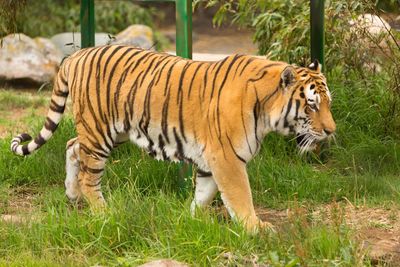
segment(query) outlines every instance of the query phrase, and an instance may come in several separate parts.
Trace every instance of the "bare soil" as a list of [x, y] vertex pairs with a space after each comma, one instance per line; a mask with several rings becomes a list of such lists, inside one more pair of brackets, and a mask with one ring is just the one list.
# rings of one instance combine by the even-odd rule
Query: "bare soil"
[[331, 204], [317, 207], [313, 207], [313, 211], [308, 211], [303, 207], [285, 210], [272, 210], [258, 209], [257, 212], [261, 219], [269, 221], [274, 224], [277, 228], [300, 217], [307, 218], [309, 224], [320, 223], [337, 225], [344, 224], [354, 231], [355, 238], [362, 243], [362, 248], [374, 264], [394, 266], [400, 266], [400, 210], [397, 206], [386, 209], [382, 208], [372, 208], [364, 206], [355, 206], [350, 203], [344, 204], [333, 203]]

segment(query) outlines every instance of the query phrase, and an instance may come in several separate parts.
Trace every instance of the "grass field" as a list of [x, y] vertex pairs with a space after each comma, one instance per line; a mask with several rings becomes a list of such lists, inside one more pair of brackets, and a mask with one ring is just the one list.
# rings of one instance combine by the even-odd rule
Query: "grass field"
[[[17, 221], [0, 220], [0, 266], [88, 266], [93, 265], [118, 266], [135, 266], [154, 259], [170, 258], [196, 266], [259, 266], [266, 264], [273, 266], [356, 266], [385, 265], [384, 261], [371, 260], [359, 232], [376, 230], [385, 233], [399, 229], [400, 185], [400, 160], [399, 115], [393, 112], [393, 96], [387, 88], [386, 77], [374, 76], [362, 81], [336, 70], [330, 73], [328, 79], [333, 96], [333, 113], [338, 126], [336, 143], [324, 144], [320, 157], [309, 155], [303, 158], [297, 154], [295, 141], [272, 133], [267, 137], [260, 153], [248, 166], [255, 202], [262, 217], [275, 223], [278, 232], [262, 232], [253, 236], [246, 234], [242, 228], [228, 219], [218, 198], [211, 209], [194, 217], [190, 216], [189, 209], [192, 193], [192, 180], [180, 181], [177, 176], [179, 165], [155, 161], [128, 143], [115, 150], [107, 165], [102, 187], [109, 205], [105, 214], [93, 215], [87, 207], [75, 207], [68, 203], [64, 191], [65, 142], [75, 136], [72, 118], [67, 115], [51, 141], [35, 154], [24, 158], [14, 156], [9, 150], [9, 143], [12, 135], [23, 129], [33, 134], [40, 130], [44, 118], [41, 111], [47, 108], [46, 91], [35, 98], [0, 90], [0, 129], [3, 137], [0, 141], [0, 215], [18, 215]], [[347, 215], [350, 209], [382, 210], [389, 221], [384, 223], [367, 218], [356, 225], [351, 223]], [[22, 114], [15, 118], [15, 109]]]

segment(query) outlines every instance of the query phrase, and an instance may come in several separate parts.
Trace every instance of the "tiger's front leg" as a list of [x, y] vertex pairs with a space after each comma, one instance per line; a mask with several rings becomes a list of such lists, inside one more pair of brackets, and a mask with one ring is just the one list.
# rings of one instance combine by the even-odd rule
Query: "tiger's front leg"
[[247, 230], [252, 233], [263, 227], [268, 227], [272, 228], [272, 224], [266, 222], [262, 222], [256, 215], [253, 203], [251, 191], [246, 169], [246, 164], [240, 160], [234, 155], [218, 155], [220, 156], [213, 155], [209, 161], [212, 173], [215, 181], [221, 194], [221, 197], [230, 215], [233, 219], [243, 223]]

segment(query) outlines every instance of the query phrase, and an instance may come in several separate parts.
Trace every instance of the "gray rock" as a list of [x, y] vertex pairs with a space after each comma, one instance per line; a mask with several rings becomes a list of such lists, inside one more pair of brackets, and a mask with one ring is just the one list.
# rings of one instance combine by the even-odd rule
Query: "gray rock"
[[144, 48], [147, 49], [151, 48], [154, 44], [153, 39], [153, 32], [151, 28], [147, 26], [143, 25], [132, 25], [127, 28], [121, 32], [116, 35], [114, 40], [111, 41], [112, 44], [122, 44], [127, 45]]
[[[79, 32], [64, 32], [66, 33], [61, 33], [53, 36], [51, 37], [51, 41], [60, 49], [65, 56], [71, 55], [72, 54], [80, 49], [81, 45], [81, 33]], [[95, 36], [95, 45], [98, 46], [109, 44], [111, 39], [110, 38], [111, 35], [107, 33], [96, 33]]]
[[[153, 33], [150, 27], [143, 25], [132, 25], [127, 28], [121, 32], [114, 36], [108, 33], [95, 33], [95, 45], [98, 46], [109, 44], [121, 44], [144, 48], [147, 49], [153, 46]], [[54, 35], [51, 39], [51, 41], [56, 44], [58, 48], [62, 51], [64, 55], [71, 55], [76, 51], [80, 49], [81, 43], [81, 32], [67, 32]]]
[[174, 260], [166, 259], [161, 259], [163, 260], [158, 260], [149, 262], [139, 266], [140, 267], [188, 267], [188, 265], [184, 263], [178, 262]]
[[28, 79], [40, 83], [51, 81], [57, 72], [58, 70], [58, 66], [62, 59], [62, 54], [50, 40], [43, 38], [37, 38], [33, 39], [23, 34], [15, 34], [6, 36], [2, 40], [2, 45], [0, 48], [0, 78], [5, 80], [22, 79]]

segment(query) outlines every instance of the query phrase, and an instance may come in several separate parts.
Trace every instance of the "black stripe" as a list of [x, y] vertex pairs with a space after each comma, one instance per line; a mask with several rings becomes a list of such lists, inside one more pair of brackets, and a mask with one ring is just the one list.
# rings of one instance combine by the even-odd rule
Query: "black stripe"
[[63, 105], [58, 105], [52, 98], [51, 101], [50, 109], [55, 112], [59, 113], [63, 113], [65, 109], [65, 106]]
[[215, 86], [216, 80], [221, 69], [224, 64], [230, 57], [227, 57], [225, 58], [221, 61], [215, 64], [218, 64], [218, 68], [217, 69], [214, 73], [214, 75], [212, 85], [210, 97], [210, 101], [212, 99], [215, 88]]
[[233, 145], [229, 136], [228, 135], [227, 133], [226, 136], [230, 145], [231, 148], [237, 158], [244, 163], [246, 163], [246, 162], [243, 158], [238, 155], [234, 147], [233, 146]]
[[[160, 61], [158, 62], [158, 66], [163, 65], [162, 66], [158, 73], [158, 76], [154, 77], [155, 81], [155, 85], [157, 85], [159, 82], [163, 73], [164, 73], [163, 71], [166, 66], [167, 66], [170, 61], [169, 61], [164, 64], [162, 64], [163, 63], [165, 59], [170, 59], [168, 60], [172, 59], [170, 57], [166, 57], [164, 58]], [[154, 71], [156, 69], [155, 67]]]
[[101, 85], [100, 85], [102, 73], [106, 72], [104, 68], [102, 72], [100, 69], [100, 67], [104, 65], [102, 62], [103, 57], [107, 51], [111, 48], [111, 46], [107, 46], [102, 49], [98, 57], [97, 56], [96, 71], [96, 96], [98, 111], [97, 113], [100, 117], [103, 123], [106, 123], [106, 119], [102, 111], [101, 106], [101, 95], [102, 95], [100, 91], [101, 87]]
[[[129, 52], [133, 50], [133, 48], [128, 48], [121, 54], [123, 55], [118, 56], [118, 58], [116, 62], [114, 62], [111, 70], [109, 74], [106, 86], [106, 99], [108, 115], [110, 116], [112, 115], [111, 112], [112, 108], [113, 108], [111, 104], [111, 82], [114, 77], [114, 73], [120, 61], [124, 59], [124, 58]], [[114, 54], [113, 52], [112, 55], [107, 59], [109, 60]], [[103, 78], [104, 81], [106, 75], [104, 75]]]
[[34, 140], [34, 141], [38, 146], [39, 147], [40, 147], [47, 142], [46, 141], [43, 137], [42, 137], [40, 133], [38, 135]]
[[249, 142], [248, 137], [246, 126], [246, 125], [243, 112], [244, 112], [243, 105], [243, 97], [241, 100], [241, 108], [240, 106], [241, 112], [241, 118], [242, 124], [245, 134], [246, 141], [250, 154], [254, 154], [253, 153], [251, 146]]
[[29, 134], [25, 133], [23, 133], [20, 135], [19, 136], [21, 140], [21, 142], [23, 142], [31, 140], [32, 138]]
[[208, 72], [210, 68], [210, 67], [215, 65], [215, 63], [213, 64], [208, 65], [205, 71], [204, 77], [203, 79], [203, 83], [204, 85], [203, 90], [202, 97], [200, 97], [200, 101], [202, 99], [204, 99], [207, 86], [208, 78]]
[[[145, 80], [146, 82], [147, 80], [146, 78], [149, 73], [151, 74], [151, 70], [155, 61], [158, 59], [158, 55], [156, 54], [152, 54], [150, 55], [155, 57], [151, 59], [151, 58], [152, 57], [147, 58], [145, 62], [142, 64], [146, 64], [147, 62], [147, 60], [152, 59], [149, 65], [145, 67], [144, 72], [145, 73], [139, 85], [140, 88]], [[154, 77], [153, 79], [152, 78], [154, 84]], [[153, 68], [156, 69], [156, 68], [157, 67]]]
[[[110, 46], [108, 47], [113, 48], [113, 51], [108, 56], [104, 65], [104, 72], [103, 72], [104, 74], [108, 73], [107, 68], [108, 65], [112, 59], [115, 54], [121, 49], [126, 48], [125, 46]], [[105, 79], [106, 75], [103, 75], [103, 82], [105, 82]]]
[[[98, 179], [98, 182], [94, 183], [96, 184], [85, 183], [85, 186], [92, 187], [96, 187], [100, 186], [101, 182], [101, 179]], [[101, 190], [97, 190], [95, 191], [99, 191]]]
[[289, 123], [287, 119], [288, 116], [292, 106], [292, 102], [293, 96], [295, 92], [294, 90], [288, 102], [288, 104], [285, 116], [284, 117], [284, 126], [285, 128], [289, 126]]
[[189, 85], [188, 90], [187, 98], [188, 98], [189, 100], [190, 96], [192, 89], [193, 81], [194, 81], [197, 74], [200, 68], [203, 64], [202, 62], [200, 63], [201, 62], [197, 63], [197, 66], [192, 76], [192, 78]]
[[228, 68], [227, 69], [223, 80], [221, 84], [218, 92], [217, 105], [217, 120], [218, 130], [219, 136], [221, 136], [221, 132], [220, 113], [220, 99], [222, 90], [229, 75], [232, 67], [238, 59], [239, 57], [236, 55], [229, 64]]
[[212, 176], [212, 173], [207, 171], [204, 171], [200, 169], [197, 169], [197, 173], [196, 177], [208, 177]]
[[240, 77], [244, 71], [255, 59], [256, 58], [251, 57], [249, 58], [248, 59], [246, 63], [243, 67], [239, 74]]
[[254, 123], [255, 124], [254, 126], [255, 130], [254, 128], [255, 137], [257, 141], [257, 147], [258, 149], [259, 142], [257, 134], [258, 122], [259, 116], [261, 111], [260, 108], [260, 102], [257, 100], [255, 105], [253, 109]]
[[27, 155], [31, 153], [30, 152], [28, 148], [28, 147], [27, 143], [26, 145], [23, 145], [22, 148], [23, 155]]
[[58, 126], [59, 125], [54, 122], [48, 117], [47, 116], [45, 124], [45, 128], [50, 131], [53, 132], [57, 129]]
[[104, 170], [104, 168], [99, 169], [95, 168], [87, 167], [89, 166], [84, 166], [84, 170], [93, 174], [98, 174], [103, 172]]
[[297, 122], [298, 118], [298, 114], [300, 105], [300, 100], [296, 99], [295, 104], [296, 102], [296, 108], [295, 119]]
[[164, 149], [165, 144], [161, 134], [159, 136], [159, 140], [157, 141], [159, 141], [158, 145], [160, 150], [162, 153], [163, 158], [164, 160], [168, 158], [167, 157], [166, 153]]
[[184, 129], [183, 112], [183, 97], [182, 86], [184, 77], [187, 70], [190, 66], [190, 64], [186, 62], [185, 66], [184, 66], [179, 79], [178, 89], [177, 98], [177, 103], [179, 103], [179, 124], [180, 132], [182, 136], [184, 141], [187, 142]]
[[181, 160], [184, 158], [184, 152], [182, 142], [180, 138], [179, 138], [177, 134], [176, 129], [177, 128], [173, 127], [173, 132], [174, 136], [177, 146], [177, 152], [176, 157]]
[[245, 61], [246, 57], [242, 55], [236, 55], [238, 56], [242, 58], [242, 59], [239, 63], [237, 67], [236, 66], [235, 71], [233, 77], [234, 78], [235, 78], [238, 70], [243, 62]]
[[68, 97], [69, 92], [55, 91], [54, 90], [54, 94], [57, 96], [66, 98], [67, 97]]
[[164, 102], [162, 112], [162, 118], [161, 122], [162, 132], [167, 142], [168, 143], [169, 143], [168, 128], [168, 119], [169, 103], [170, 93], [168, 89], [168, 94]]

